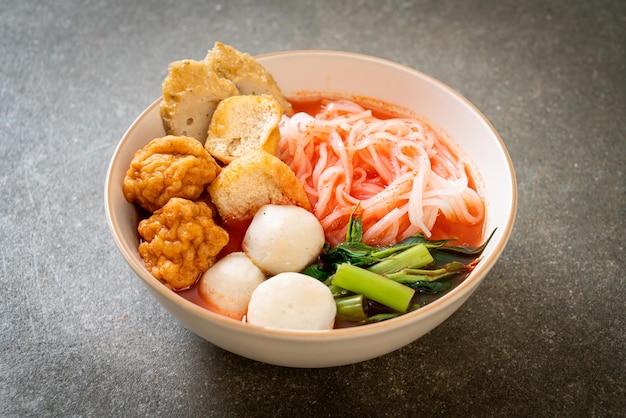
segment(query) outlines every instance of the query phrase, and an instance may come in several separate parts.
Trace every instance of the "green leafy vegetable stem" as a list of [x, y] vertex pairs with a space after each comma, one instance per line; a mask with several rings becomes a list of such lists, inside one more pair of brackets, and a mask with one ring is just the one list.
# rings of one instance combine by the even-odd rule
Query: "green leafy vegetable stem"
[[415, 292], [415, 290], [395, 281], [378, 274], [359, 267], [344, 263], [339, 266], [332, 280], [332, 284], [357, 294], [362, 294], [367, 298], [380, 303], [398, 312], [405, 313], [407, 310]]

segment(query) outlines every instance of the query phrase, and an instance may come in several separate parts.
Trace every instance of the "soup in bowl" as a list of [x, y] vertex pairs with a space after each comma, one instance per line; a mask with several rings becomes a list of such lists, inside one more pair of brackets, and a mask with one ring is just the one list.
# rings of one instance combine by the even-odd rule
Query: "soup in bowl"
[[[106, 179], [105, 192], [105, 205], [108, 222], [118, 248], [131, 268], [158, 302], [188, 329], [213, 344], [233, 353], [255, 360], [288, 367], [328, 367], [356, 363], [392, 352], [418, 339], [448, 318], [471, 296], [500, 256], [511, 233], [516, 212], [517, 194], [513, 167], [505, 146], [495, 129], [476, 107], [448, 86], [416, 70], [382, 59], [353, 53], [314, 50], [270, 53], [255, 58], [272, 75], [285, 97], [292, 102], [296, 111], [316, 112], [320, 102], [331, 98], [347, 99], [372, 110], [384, 119], [393, 116], [415, 116], [457, 145], [471, 168], [470, 182], [484, 203], [484, 216], [479, 233], [482, 240], [490, 237], [477, 262], [466, 276], [445, 293], [416, 309], [389, 319], [356, 326], [342, 326], [342, 321], [337, 321], [333, 329], [315, 330], [281, 329], [237, 320], [207, 308], [193, 288], [175, 292], [153, 276], [147, 268], [138, 250], [141, 239], [136, 228], [144, 216], [136, 205], [126, 200], [122, 187], [127, 171], [136, 152], [154, 139], [166, 135], [160, 111], [161, 98], [157, 100], [140, 115], [123, 136], [112, 157]], [[402, 234], [403, 227], [396, 232]]]

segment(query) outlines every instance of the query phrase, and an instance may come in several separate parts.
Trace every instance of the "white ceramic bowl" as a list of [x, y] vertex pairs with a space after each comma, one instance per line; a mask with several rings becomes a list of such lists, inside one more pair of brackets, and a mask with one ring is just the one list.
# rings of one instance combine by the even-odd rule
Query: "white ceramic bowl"
[[257, 57], [258, 61], [273, 75], [286, 96], [304, 90], [345, 93], [374, 98], [411, 109], [447, 132], [456, 140], [477, 166], [483, 181], [483, 190], [488, 206], [487, 231], [498, 229], [483, 254], [482, 260], [465, 281], [444, 296], [423, 308], [392, 320], [360, 327], [317, 332], [271, 330], [236, 321], [211, 312], [189, 301], [169, 290], [150, 275], [138, 253], [137, 216], [134, 206], [125, 200], [122, 191], [123, 179], [135, 151], [156, 137], [163, 136], [164, 132], [159, 114], [159, 99], [143, 112], [126, 132], [113, 155], [107, 175], [105, 189], [105, 206], [108, 220], [115, 242], [126, 260], [154, 297], [187, 328], [213, 344], [238, 355], [271, 364], [294, 367], [327, 367], [356, 363], [389, 353], [416, 340], [443, 322], [465, 302], [483, 280], [502, 252], [513, 228], [517, 201], [516, 183], [511, 160], [501, 139], [487, 119], [468, 101], [446, 85], [416, 70], [382, 59], [351, 53], [313, 50], [273, 53]]

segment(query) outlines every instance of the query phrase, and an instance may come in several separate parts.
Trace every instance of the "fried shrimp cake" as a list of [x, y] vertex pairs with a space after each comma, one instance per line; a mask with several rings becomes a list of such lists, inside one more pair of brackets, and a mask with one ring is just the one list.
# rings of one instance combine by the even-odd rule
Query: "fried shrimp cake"
[[219, 171], [219, 165], [199, 141], [193, 138], [181, 136], [166, 136], [152, 140], [143, 148], [136, 152], [124, 180], [123, 187], [124, 196], [130, 202], [136, 202], [148, 211], [153, 212], [167, 203], [170, 198], [177, 197], [193, 200], [199, 198], [205, 188], [216, 176]]
[[167, 204], [157, 211], [150, 217], [141, 221], [138, 226], [138, 231], [143, 241], [139, 244], [139, 252], [144, 261], [146, 267], [154, 277], [173, 289], [183, 289], [193, 285], [200, 275], [205, 272], [215, 263], [217, 255], [228, 242], [229, 238], [228, 233], [214, 222], [210, 208], [203, 202], [195, 202], [180, 198], [171, 198]]
[[212, 202], [217, 208], [220, 215], [226, 222], [237, 221], [243, 221], [251, 219], [262, 206], [268, 204], [300, 206], [310, 211], [311, 206], [303, 186], [290, 167], [275, 156], [261, 150], [252, 150], [235, 159], [222, 170], [208, 188]]

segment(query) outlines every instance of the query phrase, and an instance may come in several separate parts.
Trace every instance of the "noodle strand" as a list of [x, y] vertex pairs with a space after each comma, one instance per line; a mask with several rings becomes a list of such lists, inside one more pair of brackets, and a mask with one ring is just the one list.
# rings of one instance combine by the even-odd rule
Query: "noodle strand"
[[478, 192], [469, 186], [467, 167], [453, 143], [437, 133], [426, 123], [418, 119], [404, 118], [380, 119], [373, 116], [372, 112], [351, 101], [338, 100], [329, 102], [314, 116], [301, 112], [290, 117], [284, 116], [280, 124], [281, 138], [277, 155], [290, 166], [304, 186], [316, 216], [324, 228], [328, 243], [335, 245], [344, 240], [348, 221], [357, 203], [362, 217], [365, 242], [376, 245], [390, 245], [419, 232], [429, 237], [440, 214], [448, 220], [471, 225], [484, 221], [485, 213], [484, 203]]

